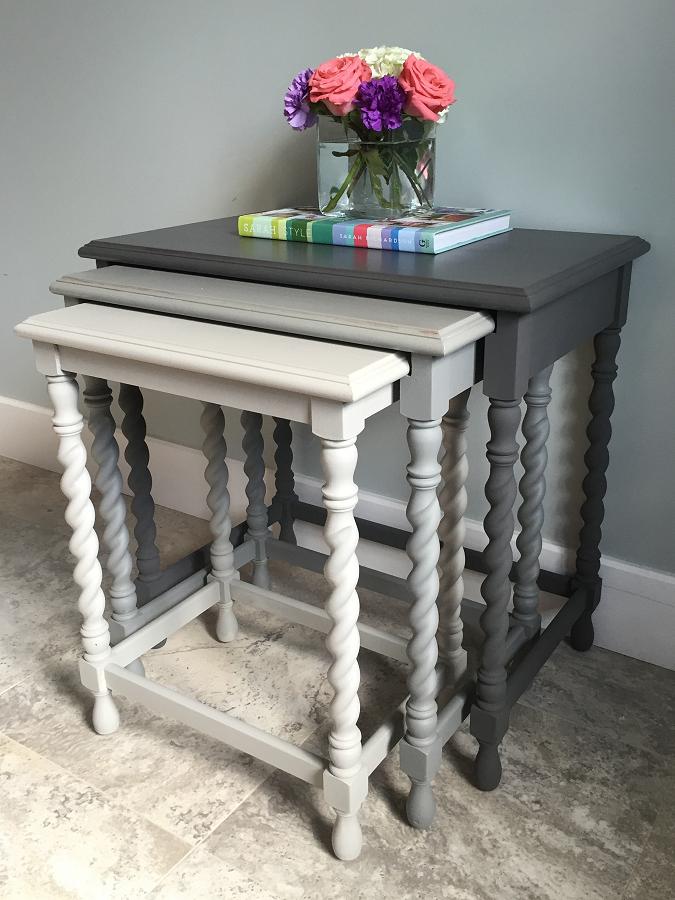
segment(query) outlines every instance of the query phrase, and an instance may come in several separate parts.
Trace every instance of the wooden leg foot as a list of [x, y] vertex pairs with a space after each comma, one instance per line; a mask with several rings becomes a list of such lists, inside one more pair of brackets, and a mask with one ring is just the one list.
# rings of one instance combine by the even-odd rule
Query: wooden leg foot
[[428, 828], [432, 825], [436, 810], [436, 804], [434, 799], [432, 785], [428, 782], [419, 782], [412, 780], [410, 792], [406, 804], [406, 812], [408, 820], [411, 826], [418, 829], [424, 829]]
[[232, 601], [227, 605], [218, 605], [218, 616], [216, 626], [216, 634], [218, 641], [224, 643], [232, 641], [236, 639], [238, 635], [238, 623], [233, 610]]
[[145, 671], [142, 659], [138, 658], [127, 665], [126, 669], [142, 677], [145, 677]]
[[588, 651], [593, 646], [594, 640], [594, 628], [590, 612], [584, 612], [571, 629], [570, 638], [570, 643], [573, 649], [582, 652]]
[[95, 731], [100, 735], [105, 735], [113, 733], [118, 729], [120, 720], [118, 711], [112, 697], [111, 692], [109, 690], [95, 694], [92, 722]]
[[264, 589], [270, 589], [271, 584], [267, 560], [254, 560], [253, 584]]
[[502, 768], [499, 753], [499, 748], [497, 744], [482, 742], [481, 741], [474, 765], [475, 783], [478, 789], [484, 791], [491, 791], [497, 788], [501, 780], [502, 772]]
[[345, 861], [355, 860], [359, 857], [362, 847], [362, 833], [360, 824], [356, 814], [348, 815], [338, 812], [332, 834], [332, 844], [334, 852], [338, 859]]

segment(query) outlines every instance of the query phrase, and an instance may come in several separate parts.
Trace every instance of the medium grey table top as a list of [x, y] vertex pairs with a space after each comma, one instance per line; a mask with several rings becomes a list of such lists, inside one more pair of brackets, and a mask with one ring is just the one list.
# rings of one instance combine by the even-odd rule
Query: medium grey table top
[[90, 241], [79, 250], [79, 256], [105, 262], [292, 286], [502, 312], [528, 313], [540, 308], [599, 277], [616, 270], [650, 250], [647, 241], [635, 236], [556, 231], [518, 229], [437, 256], [241, 237], [237, 233], [237, 218], [233, 217]]

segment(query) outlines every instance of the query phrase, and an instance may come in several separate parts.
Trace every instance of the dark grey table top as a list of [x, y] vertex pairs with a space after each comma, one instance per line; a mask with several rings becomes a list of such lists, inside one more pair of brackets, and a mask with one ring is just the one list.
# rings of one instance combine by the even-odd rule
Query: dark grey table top
[[649, 251], [649, 244], [637, 236], [556, 231], [519, 229], [441, 254], [431, 255], [239, 237], [236, 216], [91, 241], [78, 250], [80, 256], [97, 261], [347, 293], [356, 293], [410, 301], [497, 311], [529, 312], [543, 306], [588, 282], [620, 267]]

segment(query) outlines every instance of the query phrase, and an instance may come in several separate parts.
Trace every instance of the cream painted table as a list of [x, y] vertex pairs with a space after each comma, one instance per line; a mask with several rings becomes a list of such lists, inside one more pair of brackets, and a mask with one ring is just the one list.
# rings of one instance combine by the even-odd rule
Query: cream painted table
[[[187, 319], [102, 304], [109, 292], [128, 293], [130, 279], [150, 302], [183, 291], [186, 300], [200, 300], [238, 287], [227, 282], [111, 267], [61, 279], [51, 288], [65, 296], [67, 307], [32, 317], [16, 328], [19, 335], [32, 339], [38, 368], [47, 378], [64, 473], [61, 486], [68, 501], [66, 518], [74, 533], [69, 547], [75, 557], [84, 653], [80, 666], [82, 682], [94, 695], [93, 727], [101, 734], [115, 731], [119, 721], [110, 689], [185, 723], [319, 787], [337, 813], [332, 845], [340, 859], [354, 859], [362, 846], [357, 812], [366, 795], [369, 774], [402, 739], [401, 762], [413, 781], [407, 810], [413, 824], [426, 824], [433, 815], [432, 780], [440, 759], [441, 735], [452, 735], [466, 714], [468, 691], [460, 614], [462, 557], [460, 534], [464, 505], [461, 462], [465, 399], [475, 378], [478, 342], [494, 328], [490, 316], [429, 308], [420, 321], [402, 326], [397, 340], [417, 347], [434, 345], [434, 357], [332, 343], [259, 330]], [[329, 761], [147, 679], [140, 656], [213, 604], [218, 606], [217, 638], [227, 642], [237, 635], [235, 603], [253, 604], [325, 633], [332, 662], [327, 675], [332, 689]], [[147, 449], [139, 452], [141, 386], [201, 400], [212, 537], [206, 565], [189, 573], [139, 607], [130, 553], [108, 380], [121, 382], [132, 461], [141, 462], [141, 480], [135, 480], [138, 521], [152, 514], [148, 492]], [[412, 601], [408, 641], [359, 623], [357, 530], [354, 518], [356, 438], [368, 417], [399, 399], [408, 424], [411, 535], [407, 544], [412, 566], [406, 589]], [[310, 424], [323, 449], [326, 558], [297, 548], [288, 534], [273, 539], [269, 526], [277, 519], [265, 509], [261, 428], [263, 414]], [[359, 646], [409, 664], [408, 697], [363, 744], [358, 726]], [[248, 500], [246, 541], [232, 545], [222, 404], [243, 409]], [[271, 555], [314, 568], [319, 561], [332, 590], [324, 611], [270, 590], [267, 563]], [[93, 443], [111, 585], [112, 621], [107, 623], [86, 461], [75, 373], [83, 375]], [[445, 570], [454, 580], [437, 612], [440, 508], [437, 491], [440, 479], [441, 415], [447, 409], [447, 385], [458, 395], [446, 418], [446, 460], [457, 466], [455, 494], [444, 493]], [[239, 582], [237, 569], [252, 560], [253, 585]], [[147, 529], [141, 532], [139, 563], [149, 559]], [[280, 504], [278, 517], [288, 533], [287, 505]], [[363, 573], [382, 589], [377, 573]], [[437, 633], [442, 640], [441, 666], [438, 661]]]

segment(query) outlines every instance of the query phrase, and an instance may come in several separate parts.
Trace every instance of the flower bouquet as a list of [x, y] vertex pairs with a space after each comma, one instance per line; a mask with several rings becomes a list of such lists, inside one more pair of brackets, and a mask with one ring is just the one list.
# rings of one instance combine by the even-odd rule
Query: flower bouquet
[[318, 123], [318, 169], [319, 207], [324, 214], [381, 218], [420, 212], [432, 208], [436, 124], [444, 121], [447, 111], [454, 101], [454, 83], [441, 69], [426, 60], [418, 53], [399, 47], [377, 47], [342, 55], [299, 73], [290, 84], [284, 99], [284, 115], [292, 128], [302, 131]]

